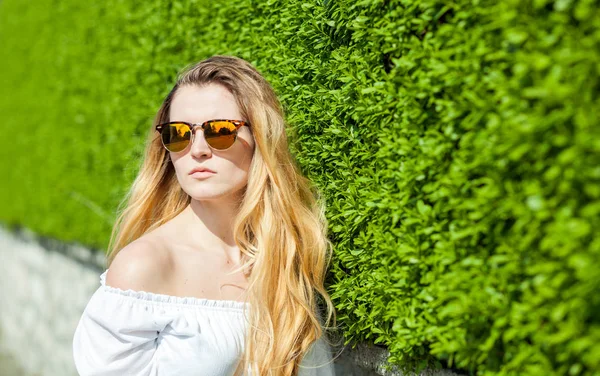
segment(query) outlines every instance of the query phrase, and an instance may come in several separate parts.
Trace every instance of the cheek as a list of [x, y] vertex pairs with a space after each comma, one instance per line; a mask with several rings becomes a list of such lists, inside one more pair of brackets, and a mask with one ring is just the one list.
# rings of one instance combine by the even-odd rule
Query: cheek
[[219, 180], [224, 181], [229, 180], [237, 182], [247, 179], [248, 174], [251, 161], [251, 156], [247, 156], [246, 158], [242, 158], [238, 159], [234, 164], [230, 162], [225, 165], [219, 166], [222, 168], [218, 171], [220, 172]]
[[182, 177], [186, 175], [187, 173], [188, 172], [184, 171], [184, 167], [179, 163], [177, 163], [177, 161], [172, 159], [171, 161], [175, 170], [176, 175], [180, 177]]
[[252, 163], [253, 155], [253, 153], [251, 152], [244, 155], [244, 156], [241, 160], [240, 165], [242, 170], [249, 171], [251, 163]]
[[255, 151], [256, 146], [255, 145], [254, 141], [251, 137], [247, 143], [240, 151], [238, 160], [242, 161], [241, 162], [240, 165], [242, 165], [247, 169], [252, 161]]
[[238, 159], [235, 163], [228, 161], [228, 164], [216, 165], [217, 168], [222, 167], [218, 170], [218, 174], [214, 178], [212, 188], [220, 191], [227, 190], [238, 190], [247, 184], [250, 164], [251, 160], [251, 156], [249, 156], [245, 159]]

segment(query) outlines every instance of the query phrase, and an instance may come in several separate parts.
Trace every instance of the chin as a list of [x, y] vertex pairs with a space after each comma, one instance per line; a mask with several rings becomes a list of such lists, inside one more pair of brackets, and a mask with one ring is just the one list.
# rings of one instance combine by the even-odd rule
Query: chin
[[227, 196], [228, 196], [228, 192], [205, 191], [196, 190], [193, 190], [185, 192], [194, 200], [199, 201], [203, 201], [217, 199]]
[[185, 189], [185, 192], [193, 199], [199, 201], [212, 200], [221, 198], [229, 196], [239, 191], [239, 189], [235, 189], [234, 187], [230, 187], [219, 189], [219, 187], [195, 187], [193, 188]]

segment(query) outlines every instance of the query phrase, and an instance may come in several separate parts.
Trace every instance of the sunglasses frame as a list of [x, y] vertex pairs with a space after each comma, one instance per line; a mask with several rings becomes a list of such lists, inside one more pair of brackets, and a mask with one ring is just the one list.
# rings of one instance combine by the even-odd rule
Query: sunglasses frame
[[190, 129], [191, 134], [188, 146], [178, 152], [173, 153], [178, 153], [183, 151], [187, 149], [189, 145], [194, 142], [195, 134], [195, 126], [199, 125], [204, 133], [206, 131], [207, 127], [210, 123], [219, 122], [229, 122], [235, 125], [234, 141], [231, 146], [225, 149], [217, 149], [212, 146], [207, 142], [210, 148], [216, 150], [221, 151], [228, 150], [234, 144], [237, 139], [237, 132], [239, 128], [245, 125], [249, 127], [251, 125], [247, 122], [242, 120], [222, 119], [212, 119], [206, 121], [202, 123], [192, 123], [184, 121], [172, 121], [164, 123], [158, 124], [155, 128], [158, 133], [161, 140], [161, 143], [166, 150], [170, 152], [164, 144], [162, 137], [162, 131], [163, 127], [176, 123], [179, 124], [186, 124]]

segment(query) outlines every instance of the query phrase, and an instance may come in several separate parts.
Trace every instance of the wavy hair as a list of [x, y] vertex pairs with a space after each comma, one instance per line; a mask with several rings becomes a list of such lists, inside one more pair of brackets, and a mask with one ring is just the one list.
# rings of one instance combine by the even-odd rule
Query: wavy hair
[[[235, 370], [235, 376], [241, 375], [244, 370], [252, 370], [252, 375], [297, 375], [302, 359], [309, 349], [326, 331], [333, 315], [335, 324], [335, 309], [324, 285], [327, 269], [331, 261], [333, 247], [327, 236], [325, 205], [319, 191], [302, 174], [289, 150], [283, 109], [271, 85], [249, 62], [234, 56], [216, 55], [186, 67], [179, 73], [175, 84], [160, 107], [148, 134], [144, 155], [139, 172], [127, 194], [120, 203], [108, 248], [108, 265], [112, 262], [119, 250], [137, 238], [169, 221], [187, 207], [191, 199], [180, 186], [167, 151], [163, 147], [154, 126], [169, 121], [171, 101], [179, 87], [187, 85], [221, 84], [233, 94], [243, 117], [251, 124], [250, 129], [255, 141], [255, 148], [242, 201], [233, 228], [235, 241], [242, 254], [242, 266], [231, 273], [243, 270], [249, 281], [247, 296], [250, 305], [249, 326], [245, 341], [245, 350]], [[324, 301], [327, 318], [323, 328], [320, 307]]]

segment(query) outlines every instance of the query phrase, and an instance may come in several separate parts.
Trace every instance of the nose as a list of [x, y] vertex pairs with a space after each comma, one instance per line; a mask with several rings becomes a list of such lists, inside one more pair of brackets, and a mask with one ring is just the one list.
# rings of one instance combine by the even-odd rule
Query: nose
[[192, 133], [191, 154], [196, 157], [207, 156], [212, 155], [212, 150], [206, 141], [202, 127], [199, 125], [195, 125], [193, 128]]

